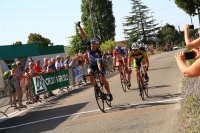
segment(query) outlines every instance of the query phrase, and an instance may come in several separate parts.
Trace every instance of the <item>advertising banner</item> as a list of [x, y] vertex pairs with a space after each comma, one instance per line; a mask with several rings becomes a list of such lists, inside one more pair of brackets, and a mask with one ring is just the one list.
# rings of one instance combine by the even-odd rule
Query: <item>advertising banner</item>
[[43, 75], [39, 76], [36, 76], [32, 78], [33, 91], [35, 96], [38, 95], [42, 94], [48, 91], [52, 91], [56, 89], [64, 87], [69, 86], [69, 74], [68, 70], [60, 70], [62, 71], [58, 71], [54, 73], [47, 73]]

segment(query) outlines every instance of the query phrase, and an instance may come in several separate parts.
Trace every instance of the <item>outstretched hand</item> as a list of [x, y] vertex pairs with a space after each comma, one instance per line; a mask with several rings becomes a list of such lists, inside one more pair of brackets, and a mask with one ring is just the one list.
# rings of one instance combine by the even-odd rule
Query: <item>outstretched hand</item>
[[77, 24], [78, 27], [80, 27], [80, 21], [78, 21]]

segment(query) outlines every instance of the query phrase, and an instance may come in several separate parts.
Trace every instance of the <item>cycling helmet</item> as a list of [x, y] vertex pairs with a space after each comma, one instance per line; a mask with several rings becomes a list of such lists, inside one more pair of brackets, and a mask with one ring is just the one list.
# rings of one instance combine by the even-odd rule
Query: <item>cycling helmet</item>
[[134, 51], [134, 49], [139, 49], [140, 46], [139, 45], [137, 42], [134, 42], [131, 47]]
[[99, 43], [98, 39], [94, 38], [93, 37], [90, 41], [91, 44], [99, 44]]
[[121, 46], [117, 45], [115, 48], [116, 52], [117, 51], [121, 50]]

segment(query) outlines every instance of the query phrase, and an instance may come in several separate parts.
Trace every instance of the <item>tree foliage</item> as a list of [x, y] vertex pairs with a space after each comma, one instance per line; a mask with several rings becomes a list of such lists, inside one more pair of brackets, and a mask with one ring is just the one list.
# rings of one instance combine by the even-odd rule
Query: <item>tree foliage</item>
[[[114, 40], [115, 34], [115, 18], [113, 15], [112, 5], [112, 1], [106, 0], [90, 0], [92, 13], [92, 18], [93, 20], [96, 37], [100, 42], [101, 43], [111, 39], [112, 40]], [[89, 39], [94, 37], [93, 34], [91, 16], [90, 18], [90, 13], [88, 0], [82, 0], [81, 9], [82, 14], [81, 19], [82, 22], [84, 26], [84, 30], [86, 34]]]
[[116, 42], [112, 40], [107, 40], [109, 41], [104, 41], [106, 42], [102, 43], [100, 47], [102, 51], [103, 51], [107, 52], [108, 50], [111, 51], [115, 48], [116, 44]]
[[125, 23], [126, 29], [125, 27], [125, 32], [128, 36], [127, 40], [136, 40], [146, 44], [150, 43], [155, 42], [156, 34], [155, 34], [158, 30], [160, 28], [156, 26], [159, 25], [154, 23], [155, 21], [151, 16], [147, 16], [150, 14], [150, 11], [147, 6], [143, 5], [144, 4], [140, 1], [142, 0], [131, 0], [132, 2], [132, 9], [130, 13], [130, 15], [125, 17], [126, 22]]
[[159, 44], [164, 45], [168, 43], [172, 43], [173, 42], [175, 44], [182, 43], [184, 40], [184, 36], [183, 31], [178, 32], [175, 28], [175, 26], [173, 25], [171, 25], [167, 23], [166, 25], [162, 27], [162, 28], [158, 33], [158, 40]]
[[70, 37], [71, 38], [70, 41], [70, 45], [71, 47], [69, 51], [68, 52], [69, 55], [75, 55], [80, 50], [84, 51], [87, 50], [87, 45], [83, 39], [80, 33], [79, 34], [79, 29], [78, 31], [77, 27], [75, 23], [75, 35]]
[[200, 2], [197, 2], [197, 0], [174, 0], [177, 6], [186, 12], [187, 14], [192, 15], [196, 15], [195, 11], [197, 6], [198, 8], [200, 6]]
[[28, 40], [27, 44], [31, 44], [36, 43], [40, 45], [38, 46], [47, 46], [50, 45], [48, 44], [53, 45], [53, 43], [51, 43], [50, 39], [42, 37], [40, 34], [32, 33], [30, 33], [29, 37], [28, 35]]
[[22, 45], [22, 42], [20, 41], [16, 41], [16, 42], [12, 44], [14, 45]]

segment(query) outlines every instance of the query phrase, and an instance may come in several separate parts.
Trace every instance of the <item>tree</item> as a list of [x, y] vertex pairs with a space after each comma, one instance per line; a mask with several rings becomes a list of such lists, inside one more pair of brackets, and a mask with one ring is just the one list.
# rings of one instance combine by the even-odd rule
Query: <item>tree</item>
[[75, 35], [70, 37], [71, 38], [70, 43], [71, 48], [70, 49], [68, 52], [69, 55], [75, 55], [80, 50], [84, 51], [87, 50], [87, 45], [83, 39], [80, 33], [79, 34], [79, 29], [78, 31], [77, 27], [75, 23]]
[[125, 19], [126, 21], [124, 25], [128, 28], [125, 28], [125, 33], [126, 33], [128, 37], [127, 39], [130, 40], [136, 40], [146, 44], [150, 43], [155, 42], [156, 37], [156, 33], [160, 27], [157, 27], [158, 24], [154, 24], [154, 22], [155, 20], [149, 16], [148, 15], [150, 10], [149, 10], [147, 6], [143, 5], [144, 4], [140, 1], [142, 0], [131, 0], [132, 2], [132, 10], [130, 13], [130, 15], [125, 17]]
[[16, 42], [12, 44], [14, 45], [22, 45], [22, 42], [20, 41], [16, 41]]
[[175, 0], [176, 5], [183, 10], [188, 14], [191, 15], [195, 15], [196, 6], [199, 6], [199, 3], [195, 3], [195, 1], [193, 0]]
[[107, 50], [111, 51], [115, 48], [116, 44], [116, 42], [112, 40], [107, 40], [109, 41], [104, 41], [106, 42], [102, 43], [100, 47], [102, 51], [109, 51]]
[[36, 43], [40, 45], [38, 46], [44, 46], [53, 45], [53, 43], [51, 43], [51, 41], [47, 38], [42, 37], [40, 34], [32, 33], [30, 33], [29, 37], [28, 35], [28, 40], [27, 44], [31, 44]]
[[[88, 38], [92, 38], [94, 37], [92, 27], [92, 23], [91, 18], [92, 17], [92, 21], [93, 20], [96, 37], [98, 40], [99, 38], [100, 43], [104, 42], [107, 40], [114, 40], [115, 34], [115, 17], [113, 16], [112, 5], [112, 1], [106, 0], [86, 0], [82, 0], [81, 9], [82, 14], [81, 19], [84, 26], [84, 29], [86, 34]], [[91, 16], [90, 15], [89, 1], [90, 1], [91, 5], [92, 16]]]
[[159, 33], [158, 35], [158, 39], [159, 37], [158, 42], [163, 45], [164, 45], [168, 43], [172, 43], [172, 42], [176, 44], [181, 43], [182, 43], [183, 39], [184, 39], [183, 36], [184, 38], [183, 32], [179, 32], [176, 30], [174, 25], [169, 25], [171, 24], [166, 23], [166, 25], [162, 27], [162, 29], [157, 33]]

